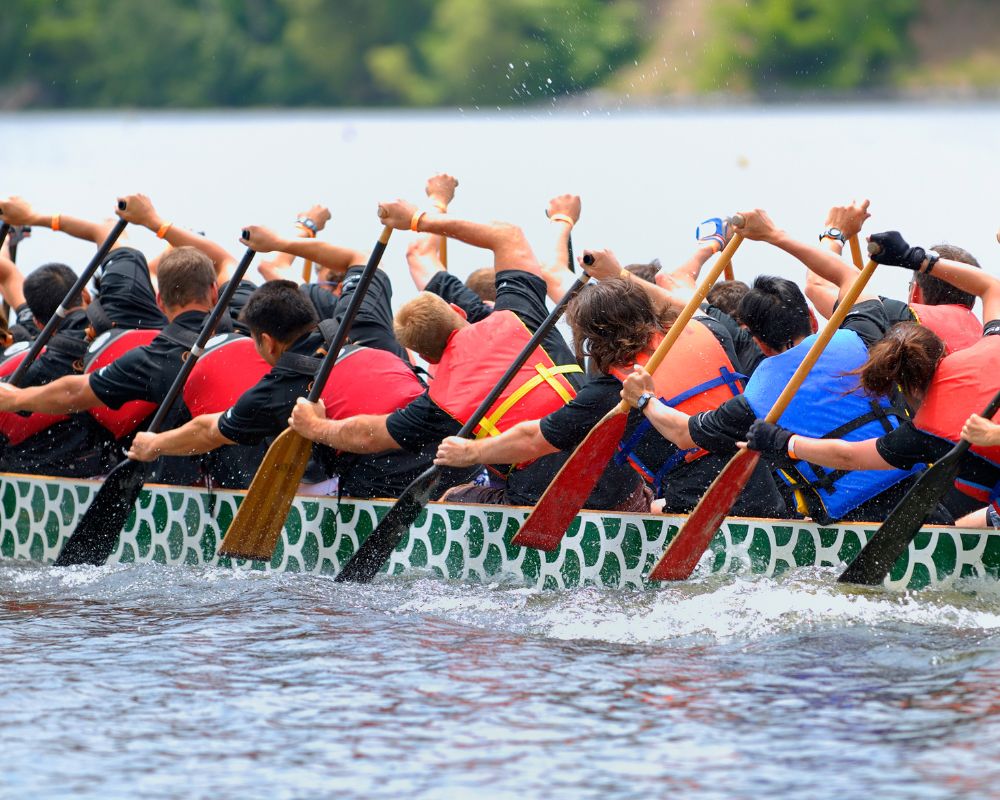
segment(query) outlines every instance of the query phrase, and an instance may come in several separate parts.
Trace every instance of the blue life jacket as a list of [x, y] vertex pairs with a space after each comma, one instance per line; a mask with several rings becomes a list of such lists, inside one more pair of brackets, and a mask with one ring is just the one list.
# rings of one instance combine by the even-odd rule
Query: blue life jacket
[[[856, 375], [849, 375], [867, 360], [867, 347], [855, 331], [840, 329], [835, 333], [777, 423], [796, 433], [810, 437], [860, 441], [879, 437], [896, 428], [909, 414], [902, 404], [896, 406], [886, 398], [872, 399], [861, 389]], [[801, 511], [825, 525], [838, 520], [858, 506], [923, 468], [921, 464], [910, 470], [831, 470], [802, 460], [780, 467], [781, 476], [795, 490]], [[748, 382], [743, 395], [758, 418], [764, 418], [808, 352], [817, 335], [812, 335], [787, 351], [762, 361]]]

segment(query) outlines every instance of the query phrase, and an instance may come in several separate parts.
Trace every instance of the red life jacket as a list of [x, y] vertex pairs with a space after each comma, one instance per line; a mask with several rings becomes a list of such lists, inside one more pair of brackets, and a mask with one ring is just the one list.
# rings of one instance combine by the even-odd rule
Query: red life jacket
[[230, 408], [243, 393], [255, 385], [270, 371], [270, 367], [258, 353], [252, 339], [235, 333], [217, 335], [207, 342], [205, 352], [200, 356], [184, 386], [183, 399], [192, 416], [222, 412]]
[[[971, 413], [981, 413], [1000, 388], [1000, 335], [984, 336], [974, 345], [946, 356], [937, 367], [930, 386], [913, 421], [915, 428], [953, 443], [959, 440], [962, 427]], [[983, 447], [974, 445], [972, 451], [1000, 467], [1000, 446]]]
[[958, 304], [931, 305], [912, 303], [909, 306], [916, 320], [937, 335], [946, 344], [946, 353], [950, 354], [974, 345], [982, 339], [983, 326], [980, 320], [970, 309]]
[[[110, 364], [127, 351], [149, 344], [160, 333], [159, 329], [125, 330], [114, 328], [98, 336], [90, 346], [85, 364], [85, 373], [90, 374]], [[140, 400], [125, 402], [117, 411], [103, 406], [90, 409], [88, 413], [102, 426], [113, 434], [116, 439], [127, 435], [136, 430], [141, 422], [151, 415], [157, 408], [156, 403]]]
[[[746, 377], [736, 372], [724, 349], [710, 329], [696, 319], [691, 319], [652, 376], [657, 397], [667, 405], [691, 415], [717, 408], [725, 401], [742, 392]], [[706, 454], [706, 450], [696, 449], [681, 451], [662, 465], [644, 465], [636, 455], [635, 450], [647, 434], [658, 435], [648, 420], [643, 420], [629, 439], [620, 444], [615, 459], [620, 464], [627, 462], [649, 483], [658, 491], [664, 477], [682, 462], [689, 462]], [[663, 338], [664, 333], [655, 333], [645, 348], [632, 362], [645, 365]], [[631, 371], [630, 364], [628, 368], [614, 367], [610, 373], [623, 382]]]
[[[11, 412], [0, 412], [0, 432], [12, 447], [18, 445], [55, 424], [69, 419], [69, 415], [58, 415], [35, 413], [25, 416]], [[0, 378], [6, 378], [13, 374], [19, 364], [25, 359], [31, 343], [22, 342], [11, 346], [4, 353], [4, 359], [0, 364]]]
[[393, 353], [377, 348], [354, 346], [347, 346], [340, 354], [321, 394], [326, 410], [326, 417], [333, 419], [343, 419], [361, 414], [389, 414], [406, 405], [424, 392], [424, 386], [406, 363]]
[[[430, 400], [459, 422], [465, 423], [531, 338], [531, 332], [512, 311], [495, 311], [486, 318], [452, 333], [437, 367], [429, 391]], [[540, 419], [569, 403], [576, 394], [576, 390], [564, 376], [568, 373], [583, 373], [578, 364], [556, 365], [542, 347], [538, 347], [474, 430], [477, 439], [487, 435], [495, 436], [523, 421]]]

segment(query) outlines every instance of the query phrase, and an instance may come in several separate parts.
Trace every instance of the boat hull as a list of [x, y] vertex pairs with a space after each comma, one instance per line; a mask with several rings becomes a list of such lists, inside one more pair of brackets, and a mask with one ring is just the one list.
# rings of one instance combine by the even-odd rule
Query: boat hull
[[[419, 569], [452, 579], [481, 582], [509, 582], [546, 589], [563, 589], [586, 585], [638, 589], [652, 585], [644, 578], [684, 519], [679, 517], [602, 512], [580, 513], [557, 549], [546, 553], [510, 543], [529, 508], [431, 503], [391, 557], [386, 569], [392, 575]], [[109, 563], [153, 562], [167, 564], [336, 575], [390, 506], [392, 502], [297, 496], [271, 562], [219, 558], [215, 552], [242, 498], [243, 493], [148, 485], [142, 492]], [[878, 526], [861, 524], [826, 526], [797, 521], [730, 518], [716, 535], [695, 574], [749, 572], [773, 576], [800, 566], [841, 566], [853, 558]], [[99, 482], [0, 474], [0, 557], [53, 563], [99, 486]], [[920, 533], [884, 584], [893, 589], [945, 588], [959, 578], [1000, 576], [1000, 532], [929, 526]]]

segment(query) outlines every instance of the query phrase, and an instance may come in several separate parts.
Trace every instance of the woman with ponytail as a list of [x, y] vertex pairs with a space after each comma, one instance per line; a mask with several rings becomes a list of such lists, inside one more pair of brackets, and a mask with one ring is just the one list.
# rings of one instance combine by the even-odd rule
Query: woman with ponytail
[[[871, 346], [867, 362], [857, 372], [862, 388], [874, 397], [898, 388], [915, 412], [913, 418], [878, 438], [850, 442], [838, 439], [816, 439], [798, 435], [758, 419], [749, 431], [747, 446], [777, 459], [801, 459], [838, 470], [875, 470], [906, 469], [941, 458], [957, 442], [968, 416], [984, 408], [1000, 388], [1000, 280], [982, 270], [940, 257], [936, 251], [909, 246], [897, 231], [870, 236], [881, 251], [871, 257], [879, 263], [903, 267], [924, 275], [931, 274], [983, 300], [984, 333], [975, 345], [949, 354], [944, 342], [926, 326], [903, 322], [893, 327], [883, 340]], [[1000, 446], [975, 445], [963, 458], [955, 491], [945, 498], [944, 504], [956, 518], [1000, 499]]]

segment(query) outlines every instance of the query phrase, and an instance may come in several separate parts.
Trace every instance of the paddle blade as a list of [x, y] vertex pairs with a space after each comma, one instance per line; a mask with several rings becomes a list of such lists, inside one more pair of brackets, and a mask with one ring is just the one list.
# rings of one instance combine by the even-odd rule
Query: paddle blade
[[103, 565], [115, 549], [121, 532], [147, 478], [149, 464], [125, 459], [110, 472], [60, 553], [55, 563], [56, 566], [69, 566], [79, 564]]
[[564, 464], [512, 540], [513, 544], [549, 551], [557, 548], [570, 524], [589, 496], [612, 456], [625, 430], [628, 414], [616, 408], [593, 428]]
[[313, 443], [289, 428], [277, 437], [268, 450], [218, 550], [219, 556], [270, 561], [292, 502], [306, 468]]
[[410, 527], [436, 492], [441, 478], [441, 470], [435, 465], [426, 470], [411, 483], [336, 577], [335, 582], [349, 582], [368, 583], [377, 574]]
[[674, 539], [670, 543], [647, 579], [653, 581], [686, 580], [691, 574], [755, 469], [760, 457], [759, 451], [743, 450], [734, 455], [711, 485]]
[[930, 467], [899, 502], [859, 554], [838, 578], [838, 582], [872, 586], [881, 584], [899, 558], [903, 554], [931, 511], [953, 484], [965, 449], [954, 448]]

